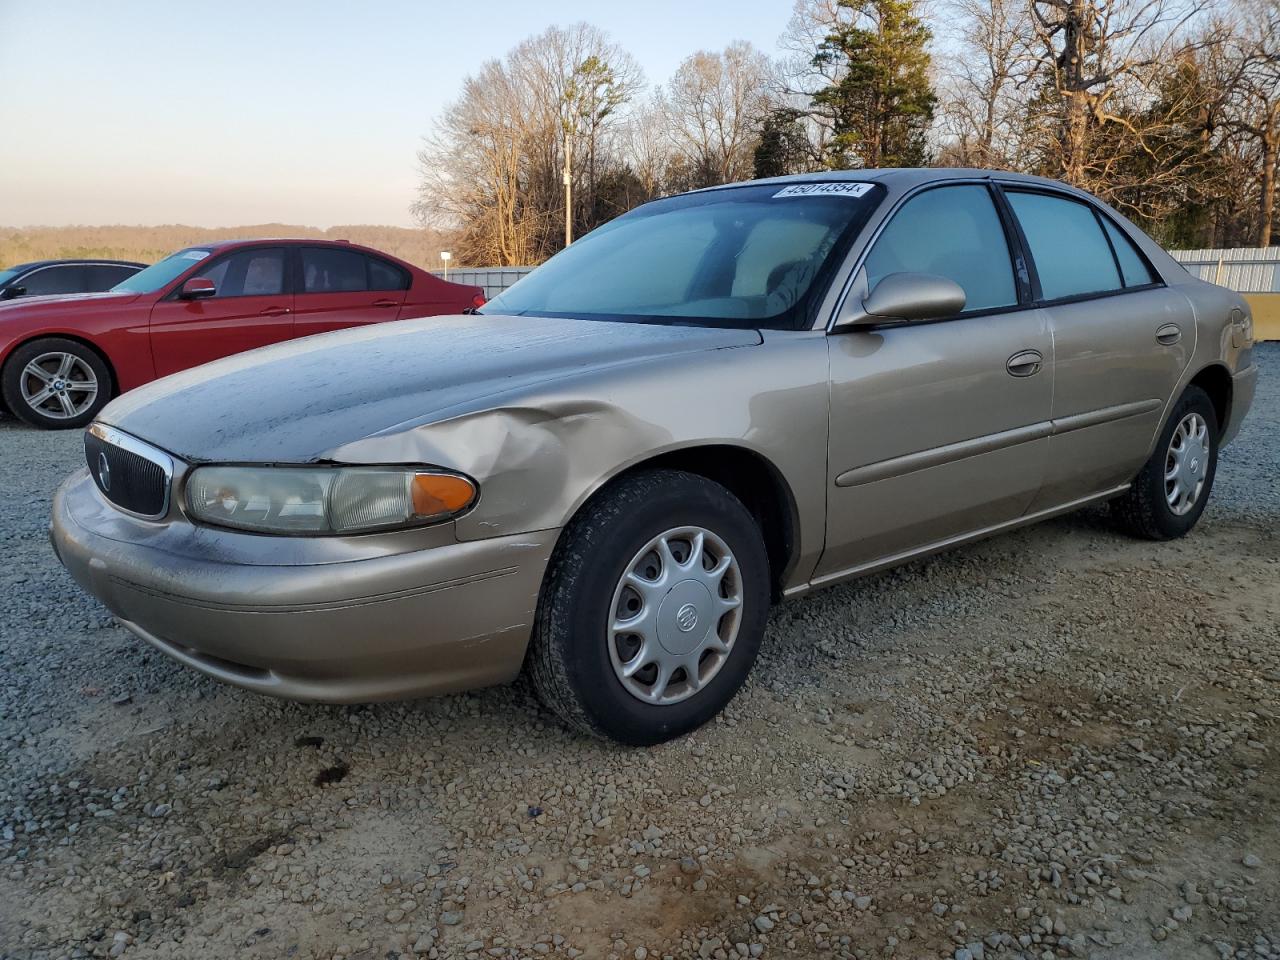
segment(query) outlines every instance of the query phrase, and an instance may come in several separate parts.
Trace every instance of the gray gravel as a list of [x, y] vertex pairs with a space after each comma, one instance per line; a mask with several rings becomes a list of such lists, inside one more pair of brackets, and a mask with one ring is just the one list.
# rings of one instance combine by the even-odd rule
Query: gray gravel
[[1102, 510], [1085, 512], [824, 592], [776, 611], [753, 679], [717, 723], [653, 751], [627, 750], [569, 735], [518, 687], [406, 704], [345, 708], [285, 704], [214, 684], [146, 649], [75, 588], [47, 546], [48, 497], [56, 481], [80, 464], [80, 438], [0, 423], [0, 664], [0, 957], [661, 957], [1252, 958], [1280, 957], [1280, 768], [1273, 748], [1280, 711], [1280, 345], [1260, 347], [1261, 394], [1241, 439], [1225, 452], [1211, 506], [1195, 535], [1174, 544], [1138, 543], [1113, 533]]

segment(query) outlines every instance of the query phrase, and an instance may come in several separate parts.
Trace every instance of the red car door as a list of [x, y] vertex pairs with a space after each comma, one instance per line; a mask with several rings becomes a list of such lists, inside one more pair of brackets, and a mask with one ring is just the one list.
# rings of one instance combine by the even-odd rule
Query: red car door
[[411, 280], [407, 271], [388, 261], [353, 250], [319, 246], [298, 248], [299, 269], [295, 307], [295, 330], [298, 337], [359, 325], [396, 320]]
[[290, 339], [294, 334], [293, 305], [287, 247], [253, 246], [210, 257], [208, 265], [186, 279], [204, 277], [215, 284], [215, 295], [202, 299], [181, 299], [180, 290], [159, 300], [152, 310], [150, 322], [151, 345], [157, 376], [163, 376], [236, 353]]

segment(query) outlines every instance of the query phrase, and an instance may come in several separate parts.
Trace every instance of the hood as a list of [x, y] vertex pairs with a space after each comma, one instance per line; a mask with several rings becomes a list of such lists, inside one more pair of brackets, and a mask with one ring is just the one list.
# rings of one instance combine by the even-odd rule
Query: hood
[[190, 461], [251, 462], [305, 462], [324, 459], [326, 452], [360, 439], [448, 417], [488, 397], [588, 370], [633, 363], [678, 353], [760, 344], [758, 331], [552, 318], [467, 315], [383, 323], [305, 338], [238, 355], [173, 375], [123, 395], [105, 408], [98, 418]]
[[122, 304], [131, 302], [141, 295], [133, 292], [118, 292], [106, 291], [93, 293], [57, 294], [49, 295], [21, 297], [0, 302], [0, 320], [16, 315], [19, 310], [25, 314], [61, 313], [78, 303], [91, 303], [100, 307], [106, 301]]

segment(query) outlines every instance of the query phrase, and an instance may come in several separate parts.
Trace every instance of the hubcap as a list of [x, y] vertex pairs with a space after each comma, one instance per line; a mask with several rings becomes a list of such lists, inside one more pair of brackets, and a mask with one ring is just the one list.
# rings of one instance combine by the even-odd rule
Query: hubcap
[[631, 695], [648, 704], [671, 705], [691, 696], [713, 679], [728, 659], [740, 628], [742, 604], [742, 581], [737, 561], [722, 539], [700, 526], [669, 529], [641, 548], [627, 566], [613, 594], [608, 639], [610, 659], [617, 678]]
[[31, 409], [49, 418], [58, 420], [74, 418], [89, 409], [95, 401], [99, 389], [96, 374], [86, 362], [73, 354], [62, 352], [49, 352], [36, 357], [23, 368], [20, 379], [21, 396]]
[[1206, 482], [1210, 461], [1210, 442], [1207, 423], [1199, 413], [1188, 413], [1175, 428], [1166, 456], [1165, 475], [1165, 490], [1167, 503], [1175, 515], [1185, 515], [1196, 505]]

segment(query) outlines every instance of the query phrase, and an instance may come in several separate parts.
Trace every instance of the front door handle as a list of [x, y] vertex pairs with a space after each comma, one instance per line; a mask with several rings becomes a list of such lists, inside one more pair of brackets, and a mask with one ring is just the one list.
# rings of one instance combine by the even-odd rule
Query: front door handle
[[285, 315], [290, 313], [289, 308], [278, 306], [272, 306], [264, 309], [260, 311], [259, 316], [273, 317]]
[[398, 305], [398, 301], [388, 298], [383, 298], [374, 301], [372, 306], [379, 307], [393, 307]]
[[1181, 340], [1182, 334], [1181, 328], [1175, 323], [1167, 323], [1160, 326], [1157, 330], [1155, 335], [1157, 342], [1163, 345], [1170, 346], [1176, 344]]
[[1043, 356], [1039, 351], [1028, 349], [1019, 352], [1010, 357], [1006, 365], [1008, 373], [1016, 377], [1029, 377], [1039, 372], [1043, 364]]

